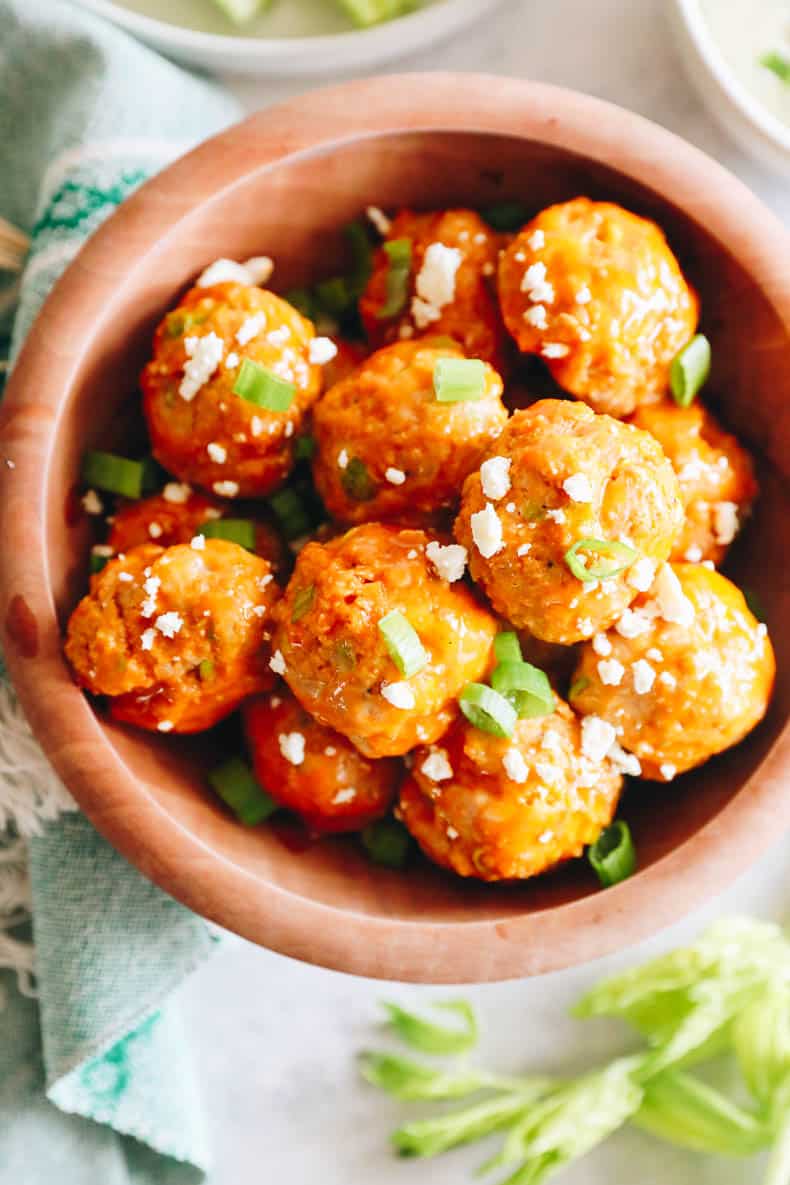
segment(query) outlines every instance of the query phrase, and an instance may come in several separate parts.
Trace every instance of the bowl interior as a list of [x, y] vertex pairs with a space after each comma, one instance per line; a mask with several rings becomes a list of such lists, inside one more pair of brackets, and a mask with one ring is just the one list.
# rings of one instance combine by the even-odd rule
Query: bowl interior
[[[731, 564], [736, 580], [754, 591], [773, 630], [780, 675], [768, 720], [740, 748], [668, 787], [635, 786], [623, 808], [633, 827], [643, 869], [658, 862], [717, 816], [754, 772], [786, 721], [790, 704], [790, 633], [780, 629], [788, 598], [776, 576], [787, 556], [788, 470], [789, 411], [775, 374], [790, 358], [788, 334], [772, 305], [728, 249], [668, 200], [619, 173], [558, 148], [501, 134], [415, 132], [363, 137], [322, 151], [301, 152], [263, 174], [254, 171], [217, 199], [197, 208], [157, 245], [155, 256], [125, 278], [104, 325], [72, 378], [48, 459], [46, 532], [52, 591], [62, 623], [84, 590], [91, 526], [73, 514], [75, 481], [82, 452], [95, 444], [126, 449], [139, 430], [134, 381], [147, 356], [155, 323], [190, 280], [209, 260], [269, 253], [276, 259], [275, 287], [280, 290], [333, 271], [341, 261], [340, 227], [371, 202], [383, 207], [477, 205], [516, 196], [533, 209], [581, 194], [617, 201], [660, 222], [702, 300], [704, 330], [712, 340], [715, 368], [710, 388], [721, 417], [761, 454], [762, 497], [747, 534]], [[231, 819], [204, 788], [205, 765], [219, 758], [227, 737], [223, 730], [191, 741], [160, 738], [110, 724], [101, 724], [108, 742], [135, 781], [135, 794], [154, 798], [162, 812], [203, 843], [212, 861], [226, 861], [285, 892], [346, 911], [408, 922], [482, 921], [549, 909], [598, 891], [583, 861], [525, 885], [489, 887], [450, 878], [421, 862], [406, 876], [371, 866], [348, 840], [332, 840], [308, 847], [277, 826], [246, 830]], [[155, 876], [156, 855], [143, 852], [135, 860]], [[82, 700], [73, 710], [87, 714], [93, 710]]]

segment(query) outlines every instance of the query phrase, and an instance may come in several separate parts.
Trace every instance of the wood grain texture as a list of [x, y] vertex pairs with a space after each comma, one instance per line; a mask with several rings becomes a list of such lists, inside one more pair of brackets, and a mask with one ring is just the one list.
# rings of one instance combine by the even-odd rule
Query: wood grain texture
[[[739, 182], [691, 146], [640, 118], [587, 97], [531, 83], [484, 76], [417, 75], [350, 83], [266, 110], [202, 146], [142, 188], [89, 242], [54, 290], [35, 324], [10, 383], [0, 415], [0, 454], [16, 466], [0, 465], [0, 628], [10, 670], [35, 732], [63, 779], [97, 827], [142, 871], [192, 908], [252, 940], [292, 956], [357, 974], [427, 982], [481, 981], [536, 974], [603, 955], [667, 924], [743, 871], [790, 821], [790, 650], [788, 573], [790, 527], [790, 248], [785, 230]], [[61, 626], [86, 582], [88, 527], [69, 512], [81, 453], [95, 443], [127, 448], [135, 427], [134, 377], [147, 357], [153, 325], [191, 278], [214, 257], [272, 254], [277, 288], [332, 272], [340, 257], [339, 227], [367, 206], [476, 204], [518, 196], [532, 209], [583, 193], [621, 202], [660, 221], [702, 297], [704, 329], [713, 340], [718, 411], [761, 453], [762, 498], [747, 537], [734, 559], [735, 575], [759, 593], [778, 649], [779, 680], [770, 716], [745, 745], [668, 787], [641, 788], [626, 803], [642, 861], [637, 877], [602, 894], [581, 865], [527, 885], [490, 887], [458, 882], [425, 865], [405, 876], [370, 866], [347, 841], [331, 840], [296, 854], [266, 827], [249, 832], [231, 820], [203, 787], [201, 770], [215, 757], [213, 736], [175, 742], [104, 723], [73, 684], [62, 656]]]

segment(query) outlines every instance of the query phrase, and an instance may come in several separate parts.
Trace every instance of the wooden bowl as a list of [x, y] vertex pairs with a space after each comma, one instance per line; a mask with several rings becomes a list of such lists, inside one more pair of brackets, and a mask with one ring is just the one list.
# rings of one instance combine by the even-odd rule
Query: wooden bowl
[[[94, 236], [51, 294], [24, 348], [2, 406], [2, 452], [16, 467], [0, 466], [0, 617], [7, 663], [34, 731], [63, 780], [97, 828], [146, 875], [196, 911], [260, 944], [301, 959], [358, 974], [415, 981], [483, 981], [540, 973], [603, 955], [673, 921], [746, 869], [787, 824], [790, 813], [790, 647], [788, 577], [790, 442], [790, 248], [783, 228], [739, 182], [695, 149], [648, 122], [591, 98], [521, 81], [469, 75], [417, 75], [358, 82], [315, 93], [257, 115], [210, 141], [145, 185]], [[479, 205], [518, 196], [532, 209], [580, 194], [617, 201], [660, 222], [702, 298], [703, 326], [713, 343], [713, 389], [725, 420], [761, 454], [762, 498], [733, 571], [763, 603], [777, 650], [779, 677], [768, 719], [742, 746], [670, 786], [639, 786], [624, 805], [641, 855], [638, 875], [602, 893], [582, 861], [534, 883], [495, 887], [461, 882], [423, 864], [402, 875], [370, 865], [349, 841], [331, 840], [300, 851], [276, 828], [243, 829], [206, 790], [203, 776], [213, 739], [173, 741], [107, 723], [73, 684], [62, 655], [62, 627], [85, 586], [89, 525], [71, 514], [81, 454], [96, 443], [129, 447], [122, 428], [154, 325], [195, 273], [215, 257], [272, 253], [280, 290], [334, 269], [340, 260], [339, 228], [366, 207]]]

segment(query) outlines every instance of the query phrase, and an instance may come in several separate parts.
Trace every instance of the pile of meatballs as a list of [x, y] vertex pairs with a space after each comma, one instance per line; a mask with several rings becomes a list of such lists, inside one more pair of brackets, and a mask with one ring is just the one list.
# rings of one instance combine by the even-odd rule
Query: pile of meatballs
[[[699, 302], [659, 227], [617, 205], [580, 198], [546, 208], [515, 232], [499, 233], [472, 210], [369, 212], [380, 236], [357, 308], [366, 341], [350, 342], [325, 325], [323, 332], [244, 265], [217, 260], [160, 324], [140, 383], [152, 454], [171, 477], [156, 496], [115, 504], [101, 552], [109, 558], [67, 624], [66, 654], [80, 686], [106, 699], [111, 717], [146, 729], [183, 734], [206, 730], [240, 707], [255, 777], [271, 796], [317, 832], [354, 831], [394, 811], [430, 860], [458, 874], [490, 881], [533, 877], [581, 854], [613, 819], [626, 776], [666, 783], [740, 741], [766, 713], [774, 676], [773, 647], [738, 588], [717, 570], [758, 492], [751, 458], [698, 399], [685, 408], [670, 397], [670, 366], [697, 331]], [[554, 710], [518, 718], [506, 736], [479, 726], [459, 708], [466, 687], [491, 680], [496, 636], [517, 632], [523, 658], [548, 674]], [[292, 479], [310, 439], [312, 480], [329, 519], [292, 549], [279, 536], [266, 500]], [[293, 388], [287, 408], [262, 407], [233, 391], [248, 359]], [[400, 670], [380, 624], [392, 612], [406, 618], [426, 658], [412, 675]], [[436, 369], [449, 359], [479, 359], [474, 398], [438, 399]], [[243, 516], [255, 520], [255, 549], [200, 532], [206, 522]], [[392, 243], [406, 241], [410, 253], [395, 282]], [[101, 496], [88, 490], [85, 507], [101, 514]]]

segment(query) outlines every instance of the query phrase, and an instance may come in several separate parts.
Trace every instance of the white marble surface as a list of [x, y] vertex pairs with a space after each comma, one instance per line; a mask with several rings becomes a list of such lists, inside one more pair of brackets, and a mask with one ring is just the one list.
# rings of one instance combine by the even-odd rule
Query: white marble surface
[[[389, 1153], [386, 1135], [403, 1110], [356, 1080], [354, 1053], [376, 1041], [377, 1002], [383, 995], [417, 1003], [447, 995], [447, 989], [389, 987], [295, 963], [231, 938], [222, 951], [182, 989], [188, 1024], [194, 1034], [209, 1126], [213, 1134], [216, 1168], [209, 1185], [267, 1185], [278, 1180], [300, 1185], [461, 1185], [484, 1158], [478, 1149], [459, 1151], [433, 1162], [398, 1161]], [[518, 0], [469, 34], [396, 68], [481, 70], [542, 79], [587, 91], [638, 111], [690, 139], [738, 173], [784, 218], [790, 222], [790, 189], [746, 160], [712, 123], [683, 78], [666, 25], [663, 0]], [[716, 901], [656, 939], [600, 963], [539, 979], [463, 990], [478, 1008], [485, 1028], [482, 1057], [503, 1070], [538, 1068], [577, 1070], [626, 1047], [626, 1036], [617, 1026], [569, 1021], [566, 1010], [581, 990], [602, 974], [684, 941], [714, 916], [744, 910], [779, 919], [790, 914], [790, 885], [783, 842], [769, 857]], [[718, 1162], [671, 1149], [635, 1132], [617, 1136], [559, 1179], [570, 1185], [751, 1185], [759, 1179], [755, 1163]], [[251, 109], [305, 88], [297, 83], [228, 81]]]

